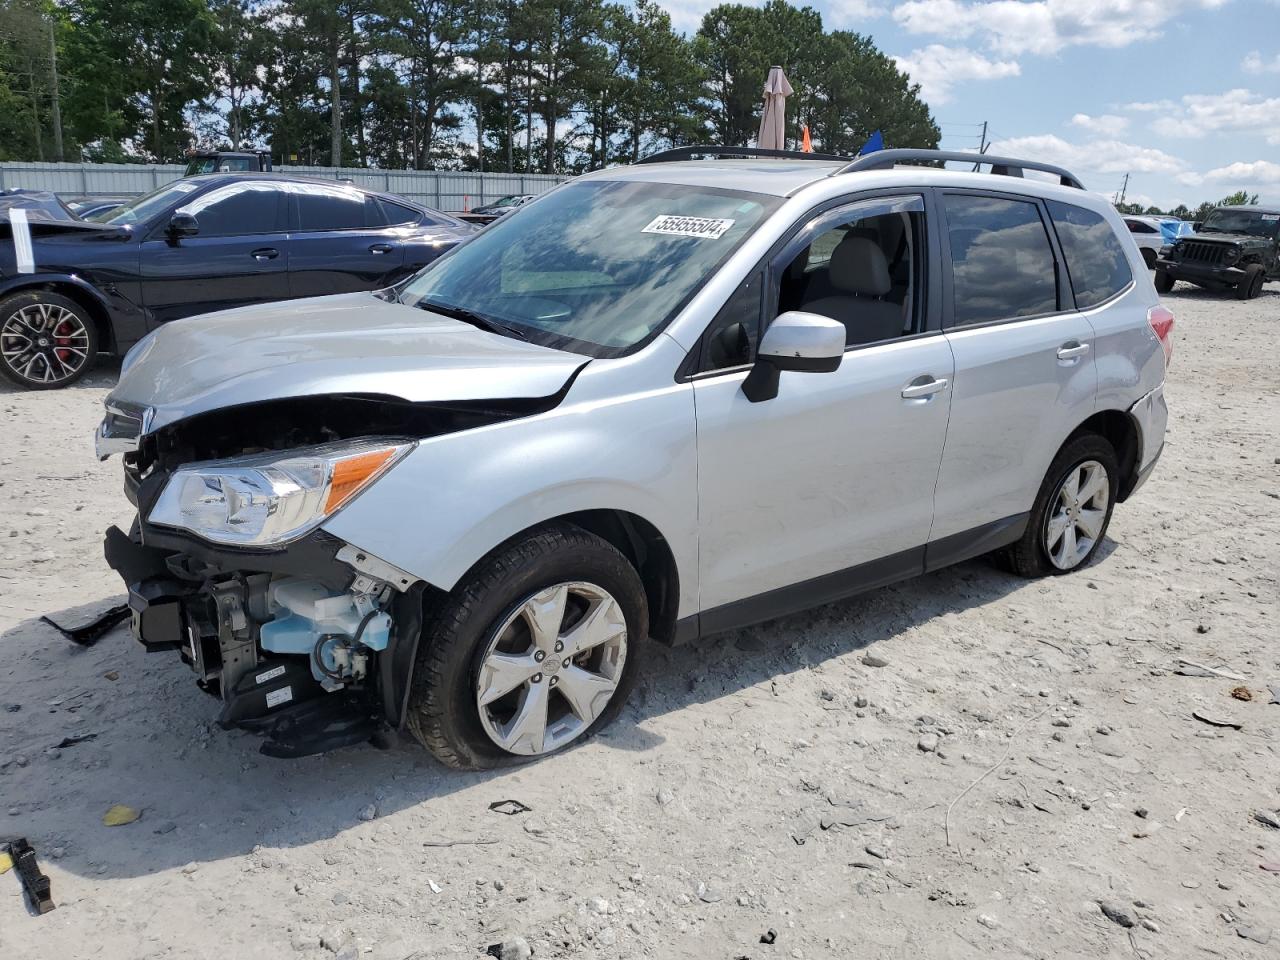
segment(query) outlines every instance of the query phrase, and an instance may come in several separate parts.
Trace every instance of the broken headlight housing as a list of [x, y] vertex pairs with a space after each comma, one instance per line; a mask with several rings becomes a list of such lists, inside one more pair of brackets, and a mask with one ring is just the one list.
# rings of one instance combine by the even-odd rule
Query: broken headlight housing
[[405, 456], [415, 445], [413, 441], [390, 439], [366, 439], [326, 444], [308, 448], [190, 464], [175, 470], [147, 518], [152, 524], [183, 529], [214, 543], [256, 547], [279, 545], [302, 536], [327, 519]]

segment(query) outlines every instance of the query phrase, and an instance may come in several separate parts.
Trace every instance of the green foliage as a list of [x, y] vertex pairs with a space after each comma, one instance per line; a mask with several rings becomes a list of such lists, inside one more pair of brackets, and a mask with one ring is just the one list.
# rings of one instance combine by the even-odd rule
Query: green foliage
[[[175, 161], [190, 147], [269, 146], [278, 162], [554, 172], [574, 172], [638, 158], [669, 145], [701, 142], [750, 143], [757, 132], [764, 80], [771, 64], [782, 64], [797, 93], [788, 102], [788, 136], [798, 144], [802, 124], [810, 125], [816, 148], [852, 154], [878, 128], [892, 146], [935, 146], [939, 132], [917, 89], [865, 35], [825, 29], [818, 11], [779, 0], [757, 7], [725, 3], [709, 12], [693, 38], [677, 32], [657, 0], [40, 0], [0, 0], [0, 158], [53, 159], [55, 132], [61, 132], [67, 159]], [[58, 97], [52, 93], [55, 61], [61, 77]]]

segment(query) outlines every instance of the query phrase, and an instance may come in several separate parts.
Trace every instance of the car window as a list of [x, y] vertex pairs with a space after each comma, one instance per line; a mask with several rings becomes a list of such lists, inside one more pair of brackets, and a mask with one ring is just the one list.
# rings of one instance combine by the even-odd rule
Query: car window
[[709, 326], [703, 339], [701, 369], [705, 371], [723, 369], [749, 364], [753, 360], [760, 333], [763, 280], [763, 270], [755, 270], [731, 295]]
[[366, 195], [358, 190], [335, 188], [310, 184], [294, 184], [294, 192], [297, 197], [300, 231], [321, 231], [351, 229], [363, 229], [366, 225]]
[[421, 219], [421, 214], [416, 210], [389, 200], [370, 195], [366, 199], [366, 225], [370, 227], [377, 227], [395, 225], [417, 222]]
[[[858, 203], [835, 215], [825, 214], [807, 229], [813, 237], [808, 245], [788, 257], [777, 269], [778, 287], [768, 315], [770, 320], [779, 313], [792, 310], [816, 313], [839, 321], [845, 326], [847, 347], [879, 342], [911, 334], [919, 329], [924, 226], [923, 201], [917, 197]], [[896, 208], [886, 213], [886, 206]]]
[[995, 197], [946, 193], [944, 203], [948, 224], [953, 282], [952, 325], [967, 325], [1054, 313], [1058, 308], [1056, 270], [1054, 254], [1036, 203]]
[[1047, 205], [1061, 245], [1077, 308], [1086, 309], [1110, 298], [1132, 282], [1132, 272], [1125, 252], [1110, 225], [1102, 215], [1075, 205], [1049, 200]]
[[621, 355], [651, 339], [781, 202], [781, 198], [713, 187], [634, 181], [582, 180], [565, 184], [512, 216], [503, 217], [429, 265], [405, 287], [403, 298], [407, 303], [473, 311], [509, 326], [539, 343], [601, 357]]
[[120, 225], [144, 223], [164, 210], [197, 192], [201, 183], [179, 180], [142, 196], [130, 200], [119, 206], [95, 215], [89, 218], [97, 222]]
[[1125, 222], [1130, 232], [1137, 234], [1152, 234], [1157, 232], [1157, 228], [1147, 223], [1140, 221], [1126, 220]]
[[191, 213], [197, 220], [200, 237], [211, 237], [245, 235], [281, 232], [285, 230], [282, 199], [283, 194], [275, 184], [259, 181], [245, 181], [212, 190], [178, 207], [176, 212]]

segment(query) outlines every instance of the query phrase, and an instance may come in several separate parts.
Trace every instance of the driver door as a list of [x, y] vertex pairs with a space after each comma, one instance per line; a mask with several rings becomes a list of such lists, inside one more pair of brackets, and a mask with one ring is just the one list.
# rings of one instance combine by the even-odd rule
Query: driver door
[[288, 272], [287, 196], [275, 183], [248, 180], [214, 188], [183, 203], [172, 212], [188, 212], [195, 217], [200, 231], [194, 236], [170, 237], [163, 222], [141, 243], [140, 274], [143, 302], [155, 322], [161, 323], [187, 316], [259, 302], [286, 299], [290, 296]]
[[[706, 332], [693, 379], [698, 439], [702, 632], [712, 632], [784, 614], [921, 572], [933, 514], [933, 500], [947, 424], [953, 366], [951, 351], [936, 322], [938, 271], [932, 268], [923, 196], [907, 195], [852, 202], [817, 215], [803, 225], [774, 259], [746, 281]], [[775, 398], [754, 404], [741, 391], [761, 332], [782, 309], [820, 313], [846, 324], [846, 351], [839, 369], [831, 373], [783, 372]]]

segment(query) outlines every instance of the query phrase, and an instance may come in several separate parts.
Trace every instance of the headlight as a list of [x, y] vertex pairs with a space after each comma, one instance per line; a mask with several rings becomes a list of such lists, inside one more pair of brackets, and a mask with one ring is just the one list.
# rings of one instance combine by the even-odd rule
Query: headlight
[[184, 529], [214, 543], [261, 547], [280, 544], [307, 533], [341, 508], [412, 449], [415, 443], [403, 440], [365, 439], [328, 444], [292, 451], [279, 451], [247, 457], [191, 464], [174, 472], [147, 519], [153, 524]]
[[1166, 259], [1171, 256], [1175, 248], [1172, 244], [1166, 244], [1159, 249], [1158, 256]]
[[1228, 264], [1234, 263], [1241, 257], [1241, 250], [1237, 247], [1232, 246], [1225, 250], [1223, 256], [1223, 263]]

